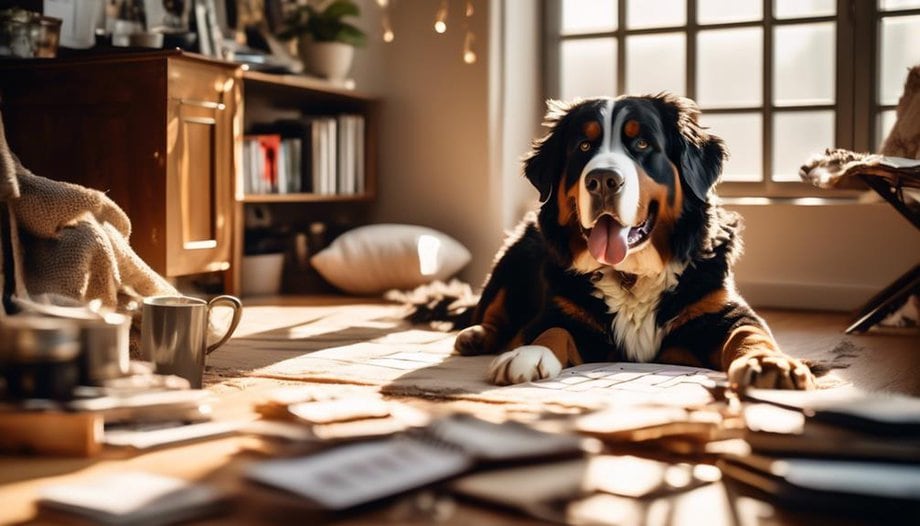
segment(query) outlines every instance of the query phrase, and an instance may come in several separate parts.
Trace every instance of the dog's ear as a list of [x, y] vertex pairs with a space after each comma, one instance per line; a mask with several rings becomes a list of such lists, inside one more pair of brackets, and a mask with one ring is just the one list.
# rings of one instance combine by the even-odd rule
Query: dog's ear
[[670, 142], [677, 144], [671, 159], [679, 159], [682, 179], [692, 195], [702, 202], [706, 201], [708, 193], [720, 177], [724, 160], [729, 156], [721, 138], [709, 133], [699, 125], [700, 111], [696, 103], [689, 99], [665, 94], [658, 97], [659, 102], [664, 106], [663, 110], [673, 121], [678, 136]]
[[531, 151], [523, 158], [524, 172], [525, 176], [539, 192], [541, 202], [546, 202], [551, 194], [554, 183], [563, 171], [566, 153], [562, 130], [565, 124], [565, 119], [574, 105], [556, 100], [547, 100], [548, 109], [543, 124], [549, 131], [542, 137], [533, 141]]

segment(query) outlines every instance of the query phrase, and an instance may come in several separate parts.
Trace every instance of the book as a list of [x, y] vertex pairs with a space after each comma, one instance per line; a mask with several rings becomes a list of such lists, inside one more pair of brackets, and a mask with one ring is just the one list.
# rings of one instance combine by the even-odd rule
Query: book
[[220, 511], [226, 496], [210, 486], [199, 483], [191, 483], [181, 479], [143, 472], [121, 472], [94, 478], [44, 487], [39, 490], [39, 506], [83, 516], [98, 524], [133, 526], [162, 525], [189, 520]]
[[894, 437], [877, 434], [808, 417], [801, 412], [763, 403], [747, 404], [744, 409], [745, 431], [743, 437], [755, 452], [799, 456], [886, 460], [912, 462], [920, 458], [920, 439], [913, 437]]
[[725, 477], [752, 487], [790, 505], [816, 509], [824, 509], [839, 512], [851, 511], [860, 512], [893, 512], [907, 516], [920, 510], [920, 466], [914, 464], [803, 458], [779, 458], [760, 455], [749, 454], [745, 455], [726, 455], [718, 461], [718, 466]]
[[96, 413], [53, 410], [29, 410], [10, 407], [0, 409], [0, 451], [17, 454], [24, 453], [50, 455], [88, 457], [97, 454], [101, 449], [103, 430], [103, 420], [101, 415]]
[[920, 438], [920, 398], [891, 393], [868, 393], [848, 387], [834, 389], [811, 391], [793, 391], [754, 389], [747, 390], [744, 395], [747, 400], [767, 403], [803, 412], [813, 419], [871, 434]]

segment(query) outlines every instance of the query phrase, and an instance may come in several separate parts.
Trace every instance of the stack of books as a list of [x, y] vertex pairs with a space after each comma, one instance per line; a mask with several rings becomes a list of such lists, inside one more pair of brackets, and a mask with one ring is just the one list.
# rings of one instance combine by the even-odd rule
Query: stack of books
[[726, 455], [719, 463], [724, 475], [790, 505], [822, 510], [880, 513], [892, 512], [920, 514], [920, 399], [899, 395], [868, 394], [850, 388], [812, 392], [753, 390], [745, 394], [750, 403], [744, 408], [745, 428], [744, 438], [750, 447], [750, 453]]
[[244, 138], [242, 171], [244, 192], [248, 194], [272, 194], [313, 193], [323, 195], [359, 195], [365, 193], [365, 121], [363, 115], [341, 114], [336, 116], [309, 116], [295, 120], [285, 120], [254, 126], [251, 134]]

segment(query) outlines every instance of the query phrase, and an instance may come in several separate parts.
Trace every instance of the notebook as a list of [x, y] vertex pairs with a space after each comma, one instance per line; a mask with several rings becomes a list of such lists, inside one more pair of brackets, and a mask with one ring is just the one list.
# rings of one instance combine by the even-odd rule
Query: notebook
[[47, 486], [39, 490], [39, 506], [79, 515], [99, 524], [129, 526], [148, 526], [168, 524], [192, 519], [218, 511], [222, 506], [226, 496], [208, 485], [189, 482], [181, 479], [142, 472], [123, 472], [70, 483]]
[[341, 510], [394, 495], [462, 473], [472, 465], [472, 459], [462, 450], [416, 437], [402, 436], [390, 439], [342, 446], [322, 453], [298, 459], [282, 459], [266, 461], [252, 466], [246, 475], [249, 479], [302, 496], [326, 509]]

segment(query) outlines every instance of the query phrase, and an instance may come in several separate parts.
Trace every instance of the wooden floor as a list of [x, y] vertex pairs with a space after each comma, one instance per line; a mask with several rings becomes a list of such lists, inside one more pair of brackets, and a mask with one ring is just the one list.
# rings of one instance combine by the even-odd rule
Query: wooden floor
[[[353, 524], [430, 524], [433, 519], [413, 515], [416, 505], [410, 496], [344, 514], [322, 514], [306, 508], [301, 499], [246, 482], [242, 475], [249, 464], [265, 458], [266, 446], [253, 437], [234, 436], [135, 454], [107, 453], [92, 459], [37, 458], [0, 456], [0, 524], [81, 524], [70, 518], [59, 515], [37, 514], [35, 502], [40, 488], [53, 483], [74, 483], [95, 476], [118, 471], [143, 471], [207, 482], [234, 496], [230, 513], [200, 524], [278, 524], [291, 522]], [[920, 395], [920, 334], [900, 331], [878, 332], [863, 336], [847, 336], [843, 334], [848, 318], [846, 314], [760, 310], [787, 353], [838, 367], [830, 373], [837, 379], [871, 391], [894, 391]], [[669, 505], [669, 524], [855, 524], [861, 521], [845, 517], [825, 517], [806, 512], [791, 512], [761, 499], [738, 494], [735, 486], [720, 482], [678, 495]], [[279, 386], [278, 380], [251, 378], [244, 387], [214, 391], [220, 395], [214, 416], [222, 419], [251, 418], [253, 402]], [[519, 514], [457, 500], [452, 515], [441, 524], [537, 524]], [[417, 401], [443, 411], [451, 406], [478, 414], [500, 410], [504, 406], [466, 401], [419, 400]], [[288, 298], [283, 305], [327, 305], [315, 298], [308, 301]], [[261, 303], [247, 300], [247, 306]]]
[[763, 310], [758, 311], [767, 321], [784, 351], [793, 356], [812, 359], [820, 364], [836, 367], [829, 374], [868, 391], [898, 392], [920, 397], [920, 333], [915, 329], [874, 329], [863, 335], [846, 335], [844, 331], [851, 317], [844, 313], [802, 311]]

